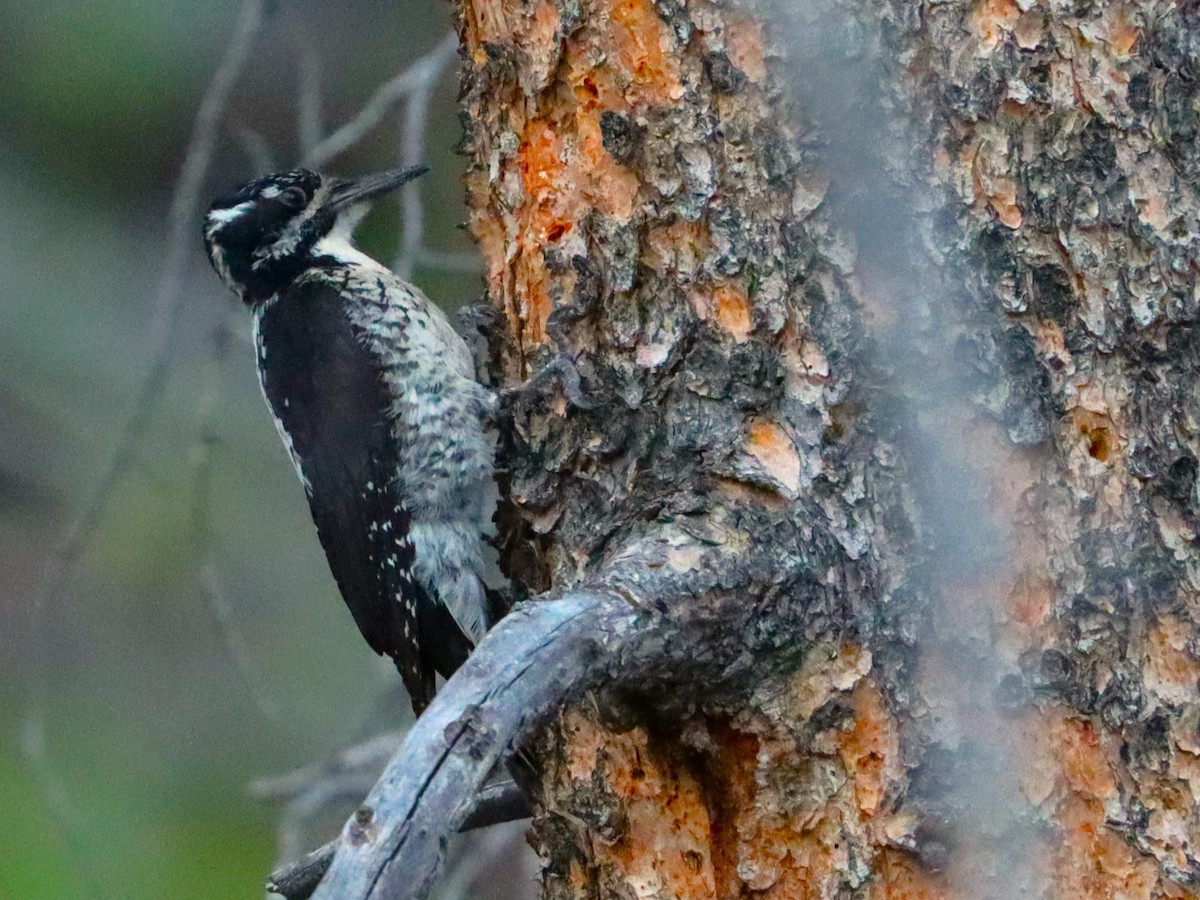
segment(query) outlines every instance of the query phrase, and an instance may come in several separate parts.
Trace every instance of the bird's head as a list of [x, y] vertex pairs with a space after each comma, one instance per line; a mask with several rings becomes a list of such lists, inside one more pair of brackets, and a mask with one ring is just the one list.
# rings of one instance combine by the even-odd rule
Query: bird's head
[[347, 240], [373, 199], [392, 191], [427, 171], [421, 166], [347, 180], [302, 169], [266, 176], [249, 182], [212, 202], [204, 224], [204, 239], [210, 261], [222, 280], [249, 305], [262, 304], [320, 258], [322, 239], [332, 236]]

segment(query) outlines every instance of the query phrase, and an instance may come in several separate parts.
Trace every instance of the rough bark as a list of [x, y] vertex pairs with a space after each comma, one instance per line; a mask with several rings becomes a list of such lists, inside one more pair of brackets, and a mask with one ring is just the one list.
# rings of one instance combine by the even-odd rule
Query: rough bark
[[1196, 141], [1200, 95], [1200, 8], [1194, 3], [1040, 3], [988, 0], [970, 5], [871, 3], [856, 11], [885, 34], [886, 95], [904, 112], [926, 154], [926, 164], [910, 168], [913, 189], [935, 200], [927, 235], [943, 256], [942, 274], [954, 277], [959, 324], [951, 333], [965, 363], [981, 372], [980, 387], [967, 393], [974, 421], [1000, 423], [981, 470], [1010, 525], [1011, 554], [991, 612], [990, 640], [1000, 664], [998, 697], [1028, 759], [1017, 772], [1021, 796], [1032, 807], [1019, 821], [1039, 838], [1031, 854], [1035, 875], [1051, 876], [1056, 897], [1194, 897], [1200, 890], [1200, 603], [1197, 596], [1196, 379], [1200, 355], [1196, 334], [1200, 151]]
[[582, 583], [666, 616], [678, 638], [663, 648], [671, 668], [595, 689], [563, 711], [534, 744], [543, 790], [534, 830], [548, 897], [935, 896], [1183, 897], [1197, 892], [1200, 774], [1197, 532], [1196, 257], [1200, 20], [1194, 4], [874, 1], [823, 8], [700, 0], [460, 0], [471, 224], [487, 259], [495, 370], [502, 387], [518, 387], [502, 458], [507, 499], [501, 549], [510, 575], [533, 593]]

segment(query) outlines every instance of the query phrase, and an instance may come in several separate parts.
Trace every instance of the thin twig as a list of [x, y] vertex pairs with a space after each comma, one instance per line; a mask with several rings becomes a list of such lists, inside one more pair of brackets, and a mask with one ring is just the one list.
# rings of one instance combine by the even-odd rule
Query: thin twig
[[443, 55], [452, 54], [457, 49], [457, 36], [450, 32], [431, 51], [417, 60], [403, 71], [381, 86], [353, 119], [322, 140], [312, 151], [303, 157], [303, 165], [318, 169], [357, 143], [386, 118], [392, 108], [411, 93], [429, 80], [431, 70], [445, 64], [437, 62]]
[[284, 804], [280, 822], [277, 858], [279, 865], [295, 860], [303, 851], [308, 841], [305, 835], [310, 822], [335, 804], [359, 799], [367, 792], [402, 739], [404, 731], [387, 731], [340, 750], [329, 761], [305, 766], [283, 775], [258, 779], [250, 784], [250, 793], [261, 799]]
[[284, 774], [259, 778], [250, 783], [249, 790], [252, 795], [261, 800], [283, 803], [291, 802], [311, 788], [314, 782], [324, 779], [339, 778], [347, 772], [369, 770], [377, 775], [403, 739], [404, 731], [388, 731], [371, 737], [361, 742], [340, 750], [327, 762], [306, 765]]
[[166, 257], [151, 303], [151, 344], [155, 349], [146, 377], [123, 419], [114, 448], [101, 477], [76, 520], [68, 527], [57, 550], [53, 553], [28, 602], [29, 640], [34, 652], [27, 688], [27, 704], [21, 732], [22, 751], [33, 769], [51, 806], [65, 822], [71, 818], [62, 807], [67, 803], [48, 764], [45, 747], [46, 665], [51, 655], [43, 651], [46, 607], [52, 598], [57, 597], [96, 528], [109, 498], [130, 466], [172, 363], [182, 304], [182, 282], [194, 241], [201, 194], [219, 134], [218, 126], [255, 39], [263, 26], [270, 3], [266, 0], [246, 0], [228, 48], [201, 101], [169, 211]]
[[585, 688], [602, 667], [589, 664], [600, 658], [614, 660], [638, 633], [641, 615], [611, 594], [576, 590], [551, 601], [532, 601], [517, 608], [490, 632], [422, 714], [364, 802], [342, 831], [335, 859], [314, 896], [323, 900], [363, 900], [387, 897], [424, 897], [440, 869], [445, 843], [474, 809], [476, 796], [489, 772], [537, 725], [575, 691]]
[[457, 272], [482, 275], [486, 270], [483, 260], [478, 252], [470, 251], [441, 251], [422, 246], [419, 251], [417, 257], [418, 264], [426, 268], [450, 272]]
[[[401, 121], [401, 166], [408, 167], [419, 165], [424, 160], [430, 101], [443, 72], [453, 58], [457, 47], [457, 39], [442, 42], [432, 54], [427, 55], [423, 78], [413, 89], [406, 101]], [[401, 189], [402, 232], [394, 269], [402, 278], [410, 278], [424, 240], [424, 218], [421, 195], [422, 187], [420, 181], [411, 181]]]
[[249, 645], [243, 636], [234, 616], [232, 605], [223, 589], [215, 563], [210, 559], [203, 563], [201, 575], [203, 592], [211, 612], [221, 632], [225, 648], [235, 669], [259, 711], [267, 720], [276, 725], [282, 724], [283, 719], [279, 707], [263, 689], [261, 679], [256, 678]]
[[312, 43], [304, 34], [297, 37], [297, 125], [301, 156], [306, 157], [312, 154], [321, 141], [324, 131], [323, 105], [322, 101], [320, 57]]
[[229, 303], [221, 320], [214, 328], [210, 358], [210, 382], [201, 390], [197, 406], [196, 443], [193, 452], [193, 479], [192, 524], [197, 552], [200, 559], [200, 587], [214, 620], [221, 632], [224, 646], [232, 664], [263, 716], [277, 725], [282, 718], [277, 706], [263, 690], [260, 678], [255, 677], [250, 650], [237, 625], [233, 609], [222, 587], [215, 559], [215, 538], [212, 527], [211, 490], [214, 471], [214, 449], [218, 443], [215, 425], [215, 417], [220, 398], [218, 385], [219, 369], [228, 357], [227, 348], [232, 335], [232, 313], [241, 311]]
[[250, 165], [252, 170], [256, 172], [268, 172], [276, 170], [275, 155], [268, 141], [260, 132], [247, 127], [237, 128], [234, 134], [239, 146]]

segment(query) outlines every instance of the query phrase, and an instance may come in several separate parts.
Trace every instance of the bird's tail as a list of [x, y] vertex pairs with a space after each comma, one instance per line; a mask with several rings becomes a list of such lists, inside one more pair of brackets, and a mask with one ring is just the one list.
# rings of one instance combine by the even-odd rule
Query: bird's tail
[[465, 662], [476, 644], [464, 631], [446, 606], [437, 600], [428, 600], [419, 606], [419, 637], [423, 657], [426, 661], [430, 679], [435, 671], [447, 679]]

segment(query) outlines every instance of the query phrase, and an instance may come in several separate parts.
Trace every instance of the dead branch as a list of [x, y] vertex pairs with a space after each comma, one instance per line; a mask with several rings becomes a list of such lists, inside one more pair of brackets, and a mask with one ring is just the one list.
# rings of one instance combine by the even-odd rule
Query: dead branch
[[222, 585], [215, 554], [216, 537], [212, 526], [211, 503], [212, 483], [215, 470], [214, 449], [220, 444], [215, 421], [220, 399], [220, 380], [216, 371], [225, 364], [232, 331], [232, 313], [242, 311], [229, 302], [222, 317], [212, 331], [210, 359], [210, 369], [202, 383], [196, 406], [196, 438], [191, 452], [193, 475], [191, 507], [192, 528], [198, 557], [201, 561], [199, 576], [201, 592], [223, 639], [222, 643], [232, 665], [264, 718], [277, 724], [282, 720], [278, 707], [265, 690], [262, 679], [256, 676], [249, 644], [238, 625], [234, 608]]
[[267, 892], [284, 896], [288, 900], [307, 900], [328, 870], [333, 858], [337, 842], [333, 841], [307, 854], [299, 860], [272, 873], [266, 885]]
[[[435, 89], [445, 68], [453, 58], [453, 50], [457, 48], [456, 40], [451, 43], [445, 42], [426, 58], [424, 78], [412, 91], [406, 102], [401, 121], [401, 146], [400, 163], [404, 168], [420, 165], [425, 157], [426, 136], [430, 103]], [[413, 181], [402, 187], [400, 196], [402, 229], [394, 269], [403, 278], [410, 278], [424, 243], [424, 217], [421, 196], [422, 186], [419, 181]]]
[[[532, 814], [528, 799], [520, 787], [509, 777], [487, 782], [476, 796], [475, 808], [459, 828], [460, 833], [527, 818]], [[281, 895], [289, 900], [307, 900], [313, 893], [329, 868], [338, 849], [339, 840], [334, 840], [305, 855], [295, 862], [281, 867], [272, 873], [267, 884], [267, 891]]]
[[[654, 696], [661, 709], [687, 707], [699, 702], [713, 703], [744, 690], [741, 680], [750, 668], [759, 677], [797, 652], [810, 615], [821, 615], [819, 602], [775, 604], [776, 592], [804, 597], [814, 588], [803, 568], [792, 566], [767, 544], [729, 549], [721, 539], [698, 540], [672, 526], [662, 526], [613, 551], [588, 587], [551, 593], [518, 606], [490, 632], [417, 721], [338, 840], [335, 859], [314, 896], [320, 900], [360, 900], [425, 897], [438, 876], [446, 843], [475, 809], [479, 792], [489, 775], [558, 710], [589, 691], [631, 691]], [[752, 576], [771, 571], [775, 586], [757, 604], [744, 602]], [[765, 630], [752, 626], [761, 618], [761, 604], [771, 604], [776, 628]], [[708, 594], [710, 603], [693, 605], [687, 598]], [[680, 569], [672, 564], [682, 554], [691, 562]]]
[[598, 675], [611, 673], [611, 659], [631, 645], [633, 637], [652, 630], [634, 627], [647, 617], [624, 600], [609, 593], [574, 591], [552, 600], [528, 602], [515, 610], [491, 632], [416, 723], [367, 798], [343, 829], [332, 865], [313, 897], [322, 898], [424, 897], [438, 874], [446, 842], [471, 815], [485, 778], [513, 747], [569, 696], [592, 685]]
[[296, 113], [298, 137], [302, 157], [311, 154], [321, 141], [324, 130], [320, 58], [315, 46], [301, 33], [297, 38], [297, 106]]
[[428, 248], [421, 248], [418, 253], [417, 263], [425, 267], [451, 272], [460, 272], [481, 275], [485, 272], [485, 267], [482, 259], [478, 253], [470, 251], [441, 251]]
[[450, 32], [433, 49], [380, 87], [353, 119], [326, 137], [309, 153], [305, 154], [303, 164], [313, 168], [319, 168], [354, 145], [379, 124], [396, 104], [437, 77], [447, 61], [457, 49], [457, 36]]

